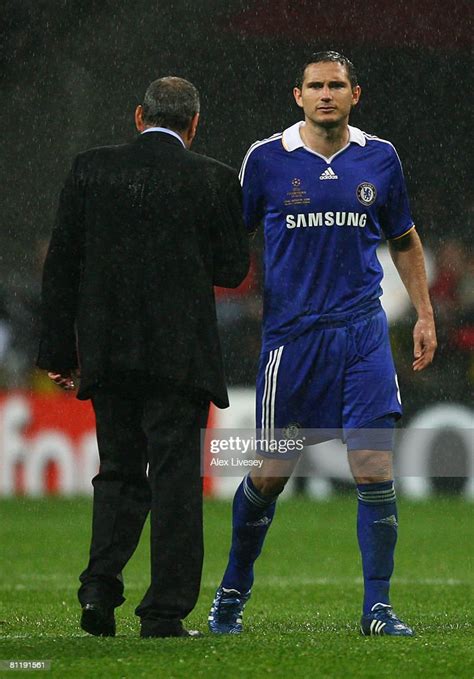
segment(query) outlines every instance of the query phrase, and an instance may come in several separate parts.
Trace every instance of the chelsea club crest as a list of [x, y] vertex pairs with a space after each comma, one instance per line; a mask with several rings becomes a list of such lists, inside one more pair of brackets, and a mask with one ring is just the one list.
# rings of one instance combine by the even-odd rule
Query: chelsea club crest
[[363, 182], [357, 186], [356, 194], [359, 202], [366, 206], [370, 206], [374, 203], [376, 199], [377, 193], [375, 186], [371, 183], [367, 182]]
[[295, 440], [298, 436], [301, 429], [301, 424], [294, 422], [287, 425], [283, 430], [283, 436], [288, 440]]

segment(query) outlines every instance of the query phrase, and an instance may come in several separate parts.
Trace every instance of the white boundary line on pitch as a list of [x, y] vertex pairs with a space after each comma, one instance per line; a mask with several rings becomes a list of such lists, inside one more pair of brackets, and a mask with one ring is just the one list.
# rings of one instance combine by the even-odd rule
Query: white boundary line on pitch
[[0, 637], [0, 646], [1, 648], [1, 642], [6, 641], [13, 639], [28, 639], [37, 641], [44, 639], [50, 642], [56, 639], [83, 638], [91, 638], [91, 635], [85, 633], [79, 634], [56, 635], [43, 634], [36, 636], [29, 634], [20, 634], [10, 635], [10, 634]]
[[[288, 586], [335, 585], [333, 586], [351, 584], [358, 585], [363, 584], [363, 578], [359, 576], [357, 577], [307, 577], [285, 576], [269, 576], [265, 577], [261, 577], [258, 581], [258, 587], [273, 586]], [[440, 586], [444, 585], [453, 586], [466, 586], [473, 585], [473, 582], [451, 578], [420, 578], [418, 579], [398, 577], [394, 576], [391, 580], [391, 584]], [[215, 582], [205, 581], [202, 586], [215, 586]]]
[[[258, 578], [258, 588], [271, 587], [310, 586], [325, 586], [360, 585], [364, 583], [362, 577], [309, 577], [287, 576], [269, 576]], [[66, 590], [76, 586], [76, 581], [70, 581], [57, 574], [31, 575], [19, 576], [19, 579], [33, 581], [33, 584], [0, 584], [0, 591], [40, 591], [45, 588], [40, 583], [63, 581], [62, 589]], [[472, 581], [449, 578], [406, 578], [394, 576], [391, 582], [395, 585], [450, 586], [473, 586]], [[126, 585], [126, 589], [133, 590], [146, 588], [149, 583], [144, 581], [140, 582], [135, 581]], [[202, 583], [202, 587], [216, 587], [216, 581], [207, 580]]]

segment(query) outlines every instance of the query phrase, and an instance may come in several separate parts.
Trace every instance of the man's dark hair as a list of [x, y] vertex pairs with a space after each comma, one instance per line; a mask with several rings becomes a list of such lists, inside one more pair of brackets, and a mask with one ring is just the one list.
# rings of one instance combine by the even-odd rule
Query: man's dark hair
[[179, 131], [186, 130], [192, 118], [200, 109], [199, 91], [188, 81], [179, 77], [169, 76], [154, 80], [146, 90], [143, 102], [143, 121], [148, 125], [164, 127]]
[[355, 68], [352, 62], [346, 57], [340, 53], [335, 51], [322, 51], [311, 54], [308, 60], [300, 70], [295, 82], [295, 86], [301, 90], [302, 87], [305, 71], [310, 64], [322, 62], [334, 62], [339, 63], [346, 68], [346, 70], [352, 89], [358, 85], [358, 80]]

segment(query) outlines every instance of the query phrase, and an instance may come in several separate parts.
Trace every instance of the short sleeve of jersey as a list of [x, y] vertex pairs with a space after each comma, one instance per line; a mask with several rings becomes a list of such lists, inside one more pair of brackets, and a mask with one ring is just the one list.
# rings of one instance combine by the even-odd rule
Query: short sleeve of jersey
[[391, 163], [391, 171], [387, 202], [383, 207], [381, 217], [381, 224], [384, 234], [387, 239], [392, 239], [400, 237], [410, 230], [414, 225], [411, 214], [406, 186], [401, 163], [395, 148], [391, 147], [392, 154]]
[[243, 195], [243, 203], [244, 219], [248, 232], [254, 232], [257, 228], [264, 217], [264, 198], [261, 186], [261, 177], [259, 173], [258, 153], [251, 146], [243, 161], [239, 176], [242, 187]]

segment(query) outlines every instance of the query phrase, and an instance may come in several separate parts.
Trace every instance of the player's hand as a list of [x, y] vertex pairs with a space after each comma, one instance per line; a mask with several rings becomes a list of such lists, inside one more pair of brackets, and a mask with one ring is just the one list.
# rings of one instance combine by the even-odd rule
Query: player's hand
[[79, 371], [68, 371], [70, 372], [62, 373], [48, 372], [48, 377], [58, 386], [66, 391], [70, 391], [76, 389], [80, 375]]
[[413, 333], [414, 347], [414, 352], [413, 371], [422, 371], [432, 362], [437, 346], [436, 331], [433, 317], [427, 318], [419, 318], [414, 327]]

